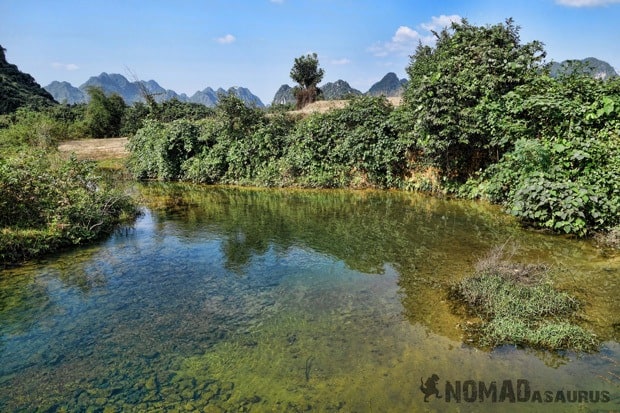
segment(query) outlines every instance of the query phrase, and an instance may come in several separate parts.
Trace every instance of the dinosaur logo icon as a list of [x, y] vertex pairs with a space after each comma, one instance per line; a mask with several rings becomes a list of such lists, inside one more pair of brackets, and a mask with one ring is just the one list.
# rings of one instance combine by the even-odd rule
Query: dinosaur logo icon
[[438, 388], [437, 387], [438, 381], [439, 383], [439, 378], [437, 374], [433, 374], [428, 378], [425, 383], [421, 377], [421, 382], [420, 389], [424, 395], [424, 401], [428, 403], [428, 397], [432, 395], [439, 399], [441, 396]]

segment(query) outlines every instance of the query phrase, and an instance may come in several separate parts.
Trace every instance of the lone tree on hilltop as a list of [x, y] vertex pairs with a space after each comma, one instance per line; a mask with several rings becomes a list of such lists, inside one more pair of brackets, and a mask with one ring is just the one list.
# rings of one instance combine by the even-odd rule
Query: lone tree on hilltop
[[296, 58], [290, 73], [290, 77], [300, 85], [294, 89], [297, 105], [297, 109], [301, 109], [308, 104], [315, 101], [320, 92], [317, 86], [324, 76], [324, 70], [319, 67], [318, 54], [314, 53]]

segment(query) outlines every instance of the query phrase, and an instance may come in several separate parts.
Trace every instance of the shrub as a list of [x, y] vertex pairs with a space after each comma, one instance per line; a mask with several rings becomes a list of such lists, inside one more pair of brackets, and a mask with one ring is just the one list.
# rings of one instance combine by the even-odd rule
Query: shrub
[[300, 121], [289, 137], [290, 144], [285, 161], [290, 175], [304, 186], [333, 187], [359, 186], [364, 187], [391, 187], [399, 185], [405, 168], [405, 144], [400, 138], [392, 107], [385, 98], [360, 97], [351, 100], [347, 107], [322, 114], [314, 114]]
[[129, 140], [128, 145], [130, 156], [128, 160], [128, 168], [136, 179], [144, 179], [179, 180], [182, 176], [182, 164], [194, 155], [198, 148], [198, 142], [201, 132], [200, 125], [186, 120], [178, 120], [167, 124], [152, 120], [147, 120], [142, 128]]
[[0, 159], [0, 191], [3, 195], [0, 201], [0, 259], [7, 265], [65, 246], [89, 242], [109, 232], [125, 218], [133, 218], [137, 213], [136, 207], [129, 197], [103, 183], [94, 173], [94, 165], [73, 158], [65, 161], [52, 154], [36, 151], [22, 152], [15, 156]]

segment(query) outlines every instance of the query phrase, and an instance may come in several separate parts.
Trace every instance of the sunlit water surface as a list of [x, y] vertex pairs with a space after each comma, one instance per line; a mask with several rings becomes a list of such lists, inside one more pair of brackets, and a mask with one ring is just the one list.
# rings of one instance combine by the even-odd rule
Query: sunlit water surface
[[[133, 228], [121, 230], [98, 245], [66, 253], [18, 268], [0, 272], [0, 411], [63, 411], [138, 412], [147, 411], [404, 412], [427, 411], [609, 411], [620, 410], [619, 259], [589, 243], [524, 231], [499, 210], [482, 204], [440, 200], [409, 193], [265, 190], [154, 184], [138, 188], [146, 206]], [[462, 323], [468, 321], [455, 313], [446, 299], [446, 285], [472, 273], [475, 262], [494, 246], [507, 242], [520, 245], [514, 260], [550, 264], [554, 269], [554, 283], [587, 303], [582, 312], [583, 325], [603, 338], [601, 351], [594, 354], [551, 353], [508, 347], [487, 351], [463, 344]], [[439, 396], [429, 395], [426, 403], [420, 384], [436, 373]], [[488, 390], [496, 382], [497, 395], [483, 394], [481, 385]]]

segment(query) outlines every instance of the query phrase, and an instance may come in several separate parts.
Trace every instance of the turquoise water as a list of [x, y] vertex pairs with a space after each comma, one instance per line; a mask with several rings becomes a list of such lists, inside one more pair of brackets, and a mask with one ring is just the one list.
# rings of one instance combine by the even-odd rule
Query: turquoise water
[[[408, 193], [372, 192], [265, 190], [154, 184], [138, 188], [146, 207], [136, 223], [97, 245], [62, 254], [0, 273], [0, 411], [120, 411], [393, 412], [428, 411], [620, 411], [619, 260], [592, 244], [523, 230], [497, 209], [483, 204], [441, 200]], [[493, 247], [510, 241], [520, 246], [515, 260], [553, 265], [555, 286], [571, 291], [587, 304], [582, 311], [583, 325], [598, 334], [604, 343], [596, 354], [558, 354], [508, 347], [487, 351], [464, 344], [461, 324], [468, 321], [453, 312], [444, 292], [448, 284], [472, 273], [475, 262]], [[419, 385], [435, 373], [441, 398], [430, 395], [426, 403]]]

